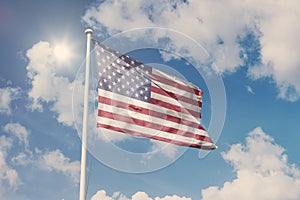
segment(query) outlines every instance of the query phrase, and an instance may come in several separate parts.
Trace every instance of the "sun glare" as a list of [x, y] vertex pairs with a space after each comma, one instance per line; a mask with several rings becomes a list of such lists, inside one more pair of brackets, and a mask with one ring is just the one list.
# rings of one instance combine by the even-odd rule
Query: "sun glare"
[[68, 47], [67, 45], [57, 45], [56, 47], [55, 45], [54, 51], [54, 55], [58, 62], [62, 63], [66, 63], [70, 60], [71, 56], [71, 51]]

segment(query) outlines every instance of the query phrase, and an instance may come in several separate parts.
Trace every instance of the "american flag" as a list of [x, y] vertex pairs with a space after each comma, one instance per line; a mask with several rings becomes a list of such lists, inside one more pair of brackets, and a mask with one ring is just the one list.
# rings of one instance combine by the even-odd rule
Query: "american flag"
[[97, 125], [104, 133], [123, 133], [135, 136], [139, 136], [183, 146], [188, 146], [208, 150], [212, 150], [217, 148], [200, 122], [201, 117], [200, 113], [202, 105], [202, 91], [191, 83], [182, 80], [140, 62], [126, 55], [123, 55], [94, 40], [95, 49], [95, 56], [99, 74], [98, 91], [98, 110]]

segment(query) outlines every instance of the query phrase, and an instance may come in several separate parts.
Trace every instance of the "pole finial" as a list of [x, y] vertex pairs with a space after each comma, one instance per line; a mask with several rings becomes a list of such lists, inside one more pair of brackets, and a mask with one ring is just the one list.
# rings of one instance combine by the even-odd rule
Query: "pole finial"
[[85, 30], [85, 34], [87, 35], [88, 34], [93, 34], [93, 30], [89, 28]]

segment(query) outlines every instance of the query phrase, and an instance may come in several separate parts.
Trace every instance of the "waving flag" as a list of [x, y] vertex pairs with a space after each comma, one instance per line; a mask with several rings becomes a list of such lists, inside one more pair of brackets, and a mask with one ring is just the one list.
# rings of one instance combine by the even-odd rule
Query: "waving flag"
[[169, 75], [154, 68], [146, 65], [126, 55], [123, 55], [94, 40], [96, 60], [99, 74], [98, 91], [98, 112], [97, 127], [101, 128], [105, 133], [116, 132], [123, 133], [135, 136], [140, 136], [183, 146], [188, 146], [208, 150], [212, 150], [217, 148], [200, 122], [200, 113], [202, 105], [202, 94], [201, 90], [191, 83], [182, 80], [176, 77]]

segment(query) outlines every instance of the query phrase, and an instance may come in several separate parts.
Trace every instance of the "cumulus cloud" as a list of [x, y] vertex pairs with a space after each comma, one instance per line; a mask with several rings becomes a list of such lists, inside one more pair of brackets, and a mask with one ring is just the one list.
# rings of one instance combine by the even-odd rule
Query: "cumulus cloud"
[[246, 139], [246, 144], [236, 144], [232, 145], [229, 151], [222, 153], [223, 158], [231, 164], [236, 172], [237, 176], [236, 179], [224, 183], [222, 187], [213, 186], [206, 189], [202, 190], [202, 196], [204, 200], [214, 199], [273, 199], [300, 199], [300, 171], [295, 164], [289, 164], [288, 160], [283, 148], [275, 143], [273, 138], [265, 133], [262, 128], [258, 127], [249, 133], [248, 137]]
[[78, 183], [79, 179], [80, 161], [71, 161], [71, 159], [65, 156], [61, 151], [57, 149], [52, 151], [42, 150], [37, 148], [33, 151], [31, 151], [29, 142], [28, 137], [30, 131], [25, 128], [22, 124], [18, 123], [9, 123], [3, 126], [3, 131], [11, 134], [7, 137], [3, 136], [0, 137], [0, 186], [1, 184], [1, 180], [6, 180], [11, 188], [16, 188], [21, 182], [21, 181], [16, 170], [10, 167], [9, 166], [6, 161], [7, 160], [8, 152], [12, 147], [14, 142], [18, 142], [18, 144], [23, 146], [16, 156], [9, 156], [8, 159], [12, 161], [12, 164], [19, 166], [31, 166], [39, 169], [40, 170], [61, 173], [67, 177], [69, 177], [74, 183]]
[[91, 200], [191, 200], [191, 198], [184, 197], [180, 197], [176, 195], [171, 196], [159, 197], [151, 198], [147, 193], [140, 191], [133, 194], [131, 198], [128, 198], [124, 195], [119, 192], [115, 192], [112, 196], [107, 195], [105, 190], [98, 190], [96, 194], [92, 196]]
[[[113, 0], [109, 1], [105, 1], [90, 7], [82, 18], [85, 23], [101, 33], [102, 39], [119, 32], [135, 28], [152, 27], [162, 27], [174, 29], [187, 35], [203, 45], [218, 66], [213, 68], [219, 72], [233, 72], [241, 66], [245, 65], [244, 58], [254, 55], [245, 55], [240, 58], [244, 48], [253, 48], [253, 46], [249, 47], [242, 47], [237, 38], [245, 37], [245, 33], [251, 32], [258, 40], [258, 53], [258, 62], [249, 68], [249, 76], [255, 79], [267, 76], [271, 77], [276, 83], [278, 87], [278, 97], [291, 101], [294, 101], [300, 98], [300, 82], [298, 77], [300, 60], [299, 55], [300, 51], [298, 34], [300, 31], [298, 20], [300, 16], [300, 8], [297, 0], [286, 1], [282, 0], [277, 1], [267, 0], [262, 2], [258, 0], [251, 0], [239, 1], [235, 0], [223, 1], [214, 1], [194, 0], [186, 1], [176, 0], [172, 1], [160, 0], [141, 1], [127, 0]], [[185, 44], [181, 41], [171, 37], [172, 45], [167, 44], [169, 49], [182, 54], [184, 52], [193, 55], [192, 51], [181, 51]], [[159, 44], [160, 39], [169, 36], [165, 34], [149, 34], [146, 39]]]
[[[52, 47], [49, 42], [41, 41], [32, 46], [32, 48], [28, 49], [26, 55], [28, 59], [27, 71], [27, 75], [32, 86], [28, 94], [28, 95], [31, 100], [29, 107], [32, 111], [33, 110], [43, 111], [45, 104], [49, 103], [50, 109], [57, 114], [57, 118], [58, 122], [62, 123], [69, 126], [73, 126], [72, 105], [72, 96], [74, 81], [68, 77], [69, 66], [61, 65], [55, 53], [55, 48]], [[82, 98], [82, 94], [79, 94], [74, 97]]]
[[18, 174], [17, 171], [10, 166], [7, 160], [7, 155], [12, 146], [12, 139], [9, 138], [2, 135], [1, 137], [0, 135], [0, 195], [3, 197], [7, 189], [12, 189], [14, 190], [18, 188], [18, 187], [21, 183], [21, 179], [20, 179]]
[[78, 161], [70, 161], [70, 158], [66, 157], [60, 150], [54, 150], [56, 151], [52, 151], [48, 152], [41, 156], [41, 159], [38, 161], [41, 168], [49, 171], [53, 171], [60, 172], [72, 178], [75, 182], [79, 182], [79, 178], [80, 162]]
[[12, 134], [18, 138], [19, 142], [25, 145], [25, 149], [27, 150], [29, 146], [28, 137], [29, 134], [27, 130], [24, 126], [19, 123], [9, 123], [5, 125], [3, 129], [4, 129], [4, 131]]
[[18, 98], [20, 90], [19, 88], [7, 87], [5, 88], [0, 88], [0, 113], [4, 113], [10, 115], [12, 113], [11, 104], [12, 101]]

